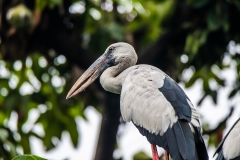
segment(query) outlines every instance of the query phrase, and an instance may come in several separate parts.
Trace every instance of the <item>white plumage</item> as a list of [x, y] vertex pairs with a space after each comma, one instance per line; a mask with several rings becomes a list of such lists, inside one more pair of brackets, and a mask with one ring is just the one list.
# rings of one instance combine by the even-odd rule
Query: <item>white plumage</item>
[[216, 160], [240, 160], [240, 118], [239, 118], [228, 132], [219, 145], [215, 153], [214, 152], [214, 156], [217, 152], [218, 154]]
[[226, 138], [224, 143], [223, 146], [223, 154], [226, 159], [232, 159], [238, 156], [240, 156], [240, 121], [238, 121], [234, 127], [230, 132]]
[[86, 72], [82, 75], [69, 92], [67, 98], [71, 97], [83, 90], [94, 81], [97, 77], [101, 75], [100, 80], [102, 87], [106, 90], [114, 93], [121, 94], [120, 103], [120, 108], [123, 119], [128, 122], [132, 121], [139, 130], [142, 135], [146, 136], [150, 143], [159, 145], [169, 151], [173, 159], [179, 160], [184, 159], [195, 160], [199, 159], [203, 160], [208, 159], [207, 151], [199, 130], [199, 114], [187, 96], [174, 80], [173, 80], [158, 68], [148, 65], [135, 65], [137, 61], [137, 56], [132, 46], [126, 43], [116, 43], [109, 46], [101, 57], [92, 64]]
[[158, 134], [162, 134], [178, 120], [177, 116], [174, 109], [161, 92], [159, 92], [158, 88], [162, 87], [163, 83], [163, 79], [165, 78], [164, 74], [158, 69], [154, 67], [147, 65], [139, 65], [137, 66], [131, 67], [129, 72], [126, 77], [123, 83], [123, 87], [122, 87], [120, 104], [121, 108], [121, 113], [124, 120], [128, 122], [133, 120], [133, 123], [139, 126], [143, 127], [152, 133]]

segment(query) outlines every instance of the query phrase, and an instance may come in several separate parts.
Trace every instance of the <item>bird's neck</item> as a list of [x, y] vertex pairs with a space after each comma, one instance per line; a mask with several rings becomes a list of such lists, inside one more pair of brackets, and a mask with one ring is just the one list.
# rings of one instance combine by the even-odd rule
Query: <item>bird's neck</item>
[[105, 90], [113, 93], [120, 94], [121, 92], [122, 87], [122, 83], [126, 76], [126, 73], [124, 72], [122, 72], [126, 69], [119, 66], [114, 66], [110, 67], [103, 72], [100, 78], [100, 82], [102, 86]]

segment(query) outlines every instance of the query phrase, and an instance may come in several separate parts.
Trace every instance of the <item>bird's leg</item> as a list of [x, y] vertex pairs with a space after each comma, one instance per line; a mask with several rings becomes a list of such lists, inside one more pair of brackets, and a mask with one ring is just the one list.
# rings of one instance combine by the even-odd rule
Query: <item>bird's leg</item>
[[169, 160], [169, 152], [165, 150], [165, 155], [164, 153], [165, 157], [165, 160]]
[[158, 154], [157, 151], [156, 145], [152, 144], [151, 145], [152, 152], [153, 158], [153, 160], [159, 160]]

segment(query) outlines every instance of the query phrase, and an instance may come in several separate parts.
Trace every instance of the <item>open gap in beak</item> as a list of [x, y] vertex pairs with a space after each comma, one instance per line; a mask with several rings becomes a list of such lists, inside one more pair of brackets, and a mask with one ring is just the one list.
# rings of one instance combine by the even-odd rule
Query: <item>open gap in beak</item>
[[70, 98], [74, 96], [78, 93], [82, 91], [86, 88], [92, 83], [93, 83], [95, 79], [97, 79], [104, 70], [108, 67], [110, 66], [105, 63], [105, 62], [107, 59], [108, 58], [104, 55], [103, 55], [97, 59], [83, 74], [77, 81], [73, 86], [69, 92], [66, 98], [66, 99]]
[[81, 77], [79, 79], [75, 84], [77, 85], [75, 86], [73, 86], [71, 90], [69, 92], [66, 98], [67, 99], [68, 99], [74, 96], [85, 89], [97, 79], [100, 74], [98, 70], [96, 70], [93, 74], [93, 75], [88, 77], [88, 78], [82, 80], [80, 79]]

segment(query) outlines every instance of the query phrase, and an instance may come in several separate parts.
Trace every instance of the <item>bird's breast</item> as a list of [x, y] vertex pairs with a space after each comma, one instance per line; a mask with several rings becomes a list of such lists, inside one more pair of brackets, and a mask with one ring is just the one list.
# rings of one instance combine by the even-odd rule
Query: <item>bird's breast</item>
[[162, 134], [177, 121], [177, 117], [175, 111], [171, 105], [166, 99], [162, 93], [158, 89], [158, 87], [163, 85], [163, 81], [165, 77], [163, 73], [154, 67], [150, 66], [151, 67], [145, 66], [135, 66], [128, 74], [125, 79], [122, 86], [121, 97], [121, 111], [124, 121], [133, 121], [137, 125], [143, 127], [152, 133], [158, 134]]

